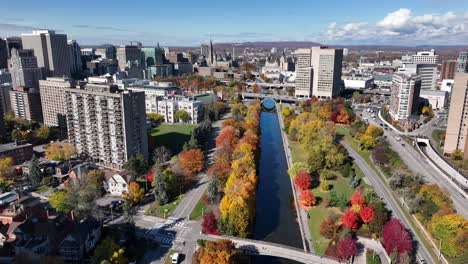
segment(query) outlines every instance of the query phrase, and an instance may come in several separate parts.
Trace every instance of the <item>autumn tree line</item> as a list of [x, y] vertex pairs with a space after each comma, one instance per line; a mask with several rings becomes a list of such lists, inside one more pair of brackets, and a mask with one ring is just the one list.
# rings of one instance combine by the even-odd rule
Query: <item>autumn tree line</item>
[[[383, 130], [375, 126], [366, 124], [358, 118], [351, 124], [351, 134], [359, 144], [362, 150], [370, 151], [372, 162], [382, 171], [385, 176], [389, 177], [389, 185], [392, 190], [396, 191], [398, 195], [404, 199], [410, 211], [423, 225], [432, 236], [436, 244], [442, 240], [442, 245], [441, 249], [442, 253], [455, 263], [461, 263], [468, 258], [468, 253], [466, 249], [468, 248], [468, 221], [462, 216], [456, 213], [453, 203], [449, 193], [436, 184], [428, 184], [424, 181], [422, 176], [412, 172], [401, 159], [398, 153], [393, 150], [385, 139], [381, 137]], [[389, 254], [394, 253], [390, 250]]]
[[211, 213], [205, 215], [202, 225], [204, 228], [203, 232], [212, 233], [220, 232], [226, 235], [245, 237], [249, 235], [255, 212], [255, 195], [257, 180], [256, 162], [259, 154], [258, 149], [260, 129], [260, 118], [261, 106], [259, 102], [256, 103], [248, 107], [242, 104], [236, 104], [231, 107], [232, 118], [225, 120], [222, 124], [220, 133], [216, 140], [216, 151], [214, 155], [214, 163], [208, 170], [208, 175], [210, 179], [207, 193], [208, 197], [212, 198], [217, 195], [222, 196], [219, 207], [220, 211], [219, 217]]

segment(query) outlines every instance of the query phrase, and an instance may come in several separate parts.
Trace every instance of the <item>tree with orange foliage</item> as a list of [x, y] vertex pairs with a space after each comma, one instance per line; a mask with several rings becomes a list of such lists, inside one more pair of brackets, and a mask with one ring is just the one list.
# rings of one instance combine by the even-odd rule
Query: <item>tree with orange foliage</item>
[[294, 182], [297, 187], [303, 190], [307, 189], [310, 187], [311, 183], [312, 180], [310, 174], [305, 170], [303, 169], [299, 171], [294, 179]]
[[364, 206], [360, 211], [360, 216], [363, 222], [367, 224], [368, 223], [372, 221], [374, 217], [375, 213], [374, 208], [373, 210], [372, 206]]
[[180, 160], [180, 165], [181, 167], [186, 173], [193, 174], [200, 172], [203, 169], [205, 162], [204, 154], [198, 149], [192, 149], [187, 151], [183, 151], [179, 154]]
[[144, 195], [144, 191], [137, 182], [131, 182], [128, 188], [128, 190], [123, 196], [124, 199], [133, 204], [136, 203], [140, 202], [143, 199]]
[[310, 190], [304, 190], [299, 197], [299, 199], [302, 204], [303, 205], [307, 207], [311, 207], [315, 205], [316, 203], [316, 198]]
[[317, 114], [318, 114], [318, 116], [324, 120], [330, 120], [331, 118], [332, 113], [332, 109], [330, 105], [323, 105], [319, 110]]
[[234, 257], [237, 252], [234, 244], [231, 240], [225, 239], [219, 239], [215, 241], [207, 241], [205, 246], [201, 252], [200, 257], [200, 264], [234, 264]]
[[233, 150], [234, 146], [238, 143], [238, 131], [233, 127], [229, 126], [224, 128], [223, 128], [220, 133], [216, 140], [216, 146], [219, 147], [223, 146], [227, 146]]
[[352, 206], [353, 205], [359, 205], [361, 206], [365, 204], [366, 202], [365, 198], [361, 191], [355, 191], [352, 196], [350, 200]]
[[223, 188], [229, 176], [231, 171], [231, 166], [230, 168], [229, 164], [223, 163], [215, 163], [208, 169], [207, 174], [208, 176], [213, 177], [217, 179], [220, 186]]
[[341, 219], [343, 224], [349, 228], [352, 229], [354, 229], [358, 228], [359, 224], [358, 220], [359, 220], [357, 215], [354, 211], [350, 209], [351, 210], [346, 211], [344, 215], [342, 215]]
[[338, 113], [340, 113], [337, 117], [336, 119], [338, 123], [347, 124], [349, 124], [350, 120], [350, 116], [348, 112], [344, 109], [343, 109]]

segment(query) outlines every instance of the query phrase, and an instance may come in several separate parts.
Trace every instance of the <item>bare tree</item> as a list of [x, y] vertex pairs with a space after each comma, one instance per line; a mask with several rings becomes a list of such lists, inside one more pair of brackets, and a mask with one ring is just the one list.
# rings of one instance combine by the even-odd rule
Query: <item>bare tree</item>
[[159, 165], [163, 165], [166, 162], [171, 158], [171, 151], [167, 148], [164, 146], [160, 146], [162, 147], [157, 147], [154, 151], [153, 158], [154, 162]]

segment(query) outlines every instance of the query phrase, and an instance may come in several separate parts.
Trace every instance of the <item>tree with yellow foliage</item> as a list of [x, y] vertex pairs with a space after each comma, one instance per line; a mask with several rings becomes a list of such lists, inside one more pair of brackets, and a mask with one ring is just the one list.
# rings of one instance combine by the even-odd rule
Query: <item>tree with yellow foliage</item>
[[144, 196], [144, 191], [137, 182], [131, 182], [128, 187], [128, 191], [123, 195], [123, 199], [124, 199], [133, 204], [139, 203], [143, 198]]
[[7, 158], [0, 159], [0, 179], [3, 179], [1, 180], [12, 178], [14, 174], [14, 160], [10, 157], [5, 157]]
[[47, 148], [46, 153], [46, 157], [50, 160], [67, 161], [77, 154], [75, 147], [73, 146], [69, 143], [63, 143], [65, 144], [59, 143], [53, 143]]

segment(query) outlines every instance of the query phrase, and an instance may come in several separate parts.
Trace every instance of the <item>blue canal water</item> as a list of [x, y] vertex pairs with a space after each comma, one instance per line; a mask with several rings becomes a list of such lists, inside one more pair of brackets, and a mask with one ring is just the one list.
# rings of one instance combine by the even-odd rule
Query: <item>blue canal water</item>
[[[260, 122], [261, 129], [259, 171], [259, 181], [257, 189], [256, 206], [256, 217], [253, 238], [258, 240], [262, 240], [285, 245], [302, 249], [302, 241], [294, 207], [293, 197], [290, 179], [287, 170], [287, 163], [283, 147], [279, 122], [276, 112], [262, 112]], [[263, 256], [257, 256], [253, 262], [258, 264], [275, 263], [289, 264], [298, 262], [271, 257]]]

